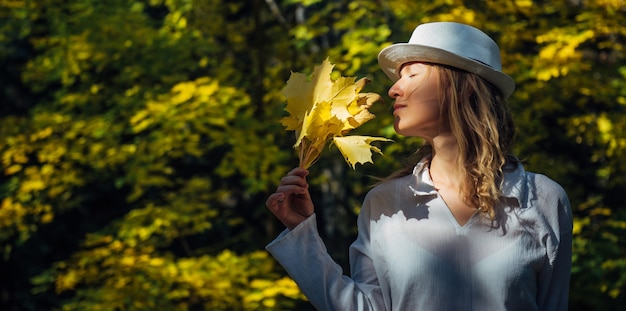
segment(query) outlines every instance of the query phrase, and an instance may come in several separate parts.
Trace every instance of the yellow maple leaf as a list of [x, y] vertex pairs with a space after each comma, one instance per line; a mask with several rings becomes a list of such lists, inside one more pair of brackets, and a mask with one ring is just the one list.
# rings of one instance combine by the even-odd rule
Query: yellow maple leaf
[[316, 103], [328, 101], [332, 87], [332, 80], [329, 78], [333, 67], [321, 65], [316, 67], [310, 81], [307, 76], [301, 73], [296, 73], [292, 72], [286, 85], [282, 90], [283, 95], [287, 98], [287, 106], [285, 109], [290, 115], [283, 119], [283, 124], [290, 130], [296, 130], [301, 127], [305, 116], [313, 107]]
[[391, 141], [390, 139], [379, 137], [359, 136], [333, 137], [333, 142], [344, 156], [347, 163], [351, 165], [354, 170], [356, 163], [373, 163], [372, 158], [372, 151], [382, 154], [382, 151], [377, 147], [370, 145], [371, 142], [376, 141]]
[[363, 78], [357, 81], [352, 77], [340, 77], [334, 80], [330, 78], [334, 65], [327, 59], [320, 65], [315, 67], [310, 79], [304, 74], [292, 72], [290, 77], [282, 91], [287, 100], [286, 111], [290, 114], [280, 120], [287, 130], [294, 130], [297, 138], [293, 147], [299, 151], [300, 166], [307, 169], [316, 162], [327, 142], [333, 139], [348, 163], [354, 168], [356, 163], [372, 162], [371, 157], [371, 150], [381, 154], [379, 149], [370, 145], [371, 141], [391, 141], [385, 138], [363, 137], [352, 139], [340, 139], [347, 133], [375, 117], [368, 109], [376, 102], [382, 101], [382, 97], [374, 93], [359, 93], [369, 80]]

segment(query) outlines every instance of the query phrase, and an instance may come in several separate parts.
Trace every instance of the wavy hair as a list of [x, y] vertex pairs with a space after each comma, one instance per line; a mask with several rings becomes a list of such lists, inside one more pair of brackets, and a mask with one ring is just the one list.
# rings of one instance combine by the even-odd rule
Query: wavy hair
[[[494, 220], [496, 216], [495, 204], [502, 199], [501, 186], [505, 170], [514, 169], [518, 164], [518, 160], [508, 154], [513, 143], [515, 135], [515, 129], [511, 113], [499, 91], [494, 86], [477, 75], [454, 68], [431, 63], [433, 69], [439, 71], [440, 120], [448, 120], [452, 132], [458, 142], [460, 154], [458, 163], [465, 177], [461, 187], [462, 197], [466, 203], [475, 207], [490, 219]], [[395, 178], [411, 174], [413, 168], [417, 162], [432, 155], [432, 146], [425, 143], [413, 156], [406, 167], [388, 177]]]

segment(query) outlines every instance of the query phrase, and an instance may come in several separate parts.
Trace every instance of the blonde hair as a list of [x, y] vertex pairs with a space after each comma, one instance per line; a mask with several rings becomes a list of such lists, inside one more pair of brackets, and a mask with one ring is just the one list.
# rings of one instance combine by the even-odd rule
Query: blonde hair
[[[465, 177], [461, 187], [462, 197], [466, 203], [476, 208], [490, 219], [495, 219], [496, 215], [495, 204], [502, 199], [501, 185], [505, 170], [515, 168], [519, 162], [513, 157], [508, 155], [515, 136], [515, 130], [511, 114], [502, 95], [495, 87], [477, 75], [453, 68], [432, 63], [432, 69], [438, 71], [441, 112], [440, 116], [441, 120], [448, 120], [452, 132], [458, 141], [460, 154], [459, 165]], [[396, 178], [410, 174], [416, 163], [426, 157], [430, 157], [432, 153], [432, 147], [426, 143], [415, 153], [412, 161], [403, 169], [393, 174], [388, 178]]]

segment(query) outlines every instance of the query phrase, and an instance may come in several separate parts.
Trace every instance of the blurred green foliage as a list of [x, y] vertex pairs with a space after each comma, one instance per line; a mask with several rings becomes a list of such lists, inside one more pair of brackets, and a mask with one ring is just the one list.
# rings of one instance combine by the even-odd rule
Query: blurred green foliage
[[[327, 56], [343, 76], [367, 77], [374, 81], [364, 91], [385, 94], [390, 83], [378, 68], [375, 56], [385, 45], [406, 40], [417, 23], [433, 21], [458, 21], [481, 27], [501, 44], [504, 68], [518, 83], [510, 102], [519, 129], [515, 153], [525, 161], [528, 170], [544, 173], [561, 183], [569, 193], [576, 216], [570, 310], [607, 310], [626, 303], [626, 162], [626, 7], [621, 0], [585, 1], [437, 1], [193, 0], [69, 0], [0, 0], [0, 310], [290, 310], [311, 308], [295, 285], [262, 249], [282, 228], [264, 208], [265, 199], [283, 174], [298, 163], [291, 147], [295, 140], [279, 123], [285, 103], [280, 93], [291, 71], [309, 72]], [[357, 130], [368, 135], [390, 137], [398, 143], [382, 145], [385, 157], [374, 156], [375, 164], [350, 169], [332, 146], [312, 169], [310, 180], [323, 235], [333, 256], [346, 267], [348, 246], [355, 234], [355, 219], [362, 198], [374, 180], [369, 175], [383, 176], [398, 168], [421, 141], [394, 135], [388, 105], [379, 105], [374, 112], [378, 117]]]

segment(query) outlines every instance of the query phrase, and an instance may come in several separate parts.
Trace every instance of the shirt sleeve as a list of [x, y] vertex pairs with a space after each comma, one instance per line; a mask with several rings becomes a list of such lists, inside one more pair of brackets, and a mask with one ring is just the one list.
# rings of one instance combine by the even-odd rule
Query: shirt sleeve
[[265, 247], [294, 280], [313, 305], [319, 310], [357, 310], [361, 311], [374, 310], [385, 310], [383, 301], [372, 262], [368, 255], [368, 243], [364, 233], [359, 232], [359, 236], [350, 248], [351, 269], [356, 273], [351, 277], [344, 275], [342, 268], [330, 257], [317, 229], [316, 215], [315, 213], [291, 231], [285, 230], [276, 239]]
[[546, 220], [550, 228], [549, 234], [546, 238], [547, 260], [542, 271], [538, 277], [538, 304], [539, 310], [549, 310], [564, 311], [568, 310], [569, 289], [571, 268], [572, 264], [572, 213], [569, 200], [564, 190], [555, 183], [548, 193], [552, 194], [546, 203], [546, 208], [550, 211], [545, 214]]

